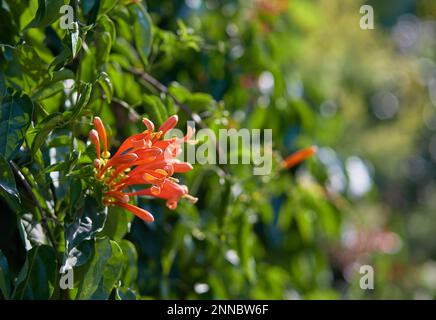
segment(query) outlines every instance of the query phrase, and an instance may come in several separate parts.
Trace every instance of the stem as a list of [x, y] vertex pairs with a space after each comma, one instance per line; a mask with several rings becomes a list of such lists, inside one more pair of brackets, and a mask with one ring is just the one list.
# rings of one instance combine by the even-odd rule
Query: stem
[[[12, 161], [10, 161], [11, 166], [13, 170], [20, 179], [23, 184], [24, 187], [32, 199], [41, 215], [42, 221], [42, 225], [52, 246], [55, 250], [57, 253], [56, 245], [52, 234], [49, 228], [47, 221], [47, 216], [46, 216], [33, 191], [31, 186], [22, 173], [19, 167]], [[56, 259], [59, 265], [61, 264], [57, 254], [56, 255]]]

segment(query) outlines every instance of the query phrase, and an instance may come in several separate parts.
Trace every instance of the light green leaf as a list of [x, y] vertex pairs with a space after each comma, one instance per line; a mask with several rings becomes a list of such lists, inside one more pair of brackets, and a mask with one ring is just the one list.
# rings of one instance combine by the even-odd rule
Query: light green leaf
[[112, 38], [110, 33], [105, 31], [98, 33], [96, 41], [96, 60], [98, 65], [101, 65], [107, 62], [112, 46]]
[[115, 42], [116, 38], [116, 28], [114, 23], [107, 15], [103, 15], [99, 18], [98, 23], [98, 25], [102, 30], [103, 31], [109, 32], [110, 36], [111, 34], [112, 43]]
[[74, 58], [76, 57], [81, 47], [82, 43], [82, 39], [80, 38], [79, 27], [77, 22], [74, 22], [73, 26], [73, 30], [70, 32], [71, 40], [71, 49], [73, 57]]
[[99, 12], [100, 14], [104, 14], [110, 11], [111, 10], [118, 4], [119, 0], [100, 0], [100, 8]]
[[156, 124], [160, 124], [159, 125], [163, 124], [168, 117], [167, 111], [160, 98], [156, 96], [152, 95], [143, 95], [143, 101], [146, 106], [146, 112], [151, 115]]
[[112, 98], [113, 92], [113, 88], [112, 83], [107, 73], [106, 72], [102, 72], [98, 77], [97, 80], [98, 83], [101, 87], [104, 92], [109, 103], [110, 103]]
[[102, 236], [107, 236], [115, 241], [119, 241], [125, 236], [129, 229], [129, 225], [135, 216], [127, 212], [121, 208], [116, 206], [111, 206], [108, 210], [108, 217], [105, 223], [104, 228], [101, 233]]

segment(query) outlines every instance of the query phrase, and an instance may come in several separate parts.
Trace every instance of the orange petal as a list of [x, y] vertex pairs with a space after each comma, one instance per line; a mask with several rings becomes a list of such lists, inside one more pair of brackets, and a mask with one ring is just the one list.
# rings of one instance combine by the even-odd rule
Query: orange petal
[[288, 169], [296, 165], [316, 153], [318, 147], [312, 146], [311, 147], [300, 150], [290, 155], [283, 161], [282, 166], [286, 169]]
[[102, 141], [103, 145], [104, 154], [107, 154], [108, 149], [107, 148], [107, 136], [105, 128], [103, 123], [99, 116], [95, 117], [94, 116], [93, 124], [97, 131], [99, 136]]
[[178, 116], [176, 115], [172, 115], [174, 116], [169, 117], [160, 127], [158, 131], [162, 131], [164, 134], [168, 131], [175, 127], [178, 121]]
[[138, 156], [134, 153], [128, 153], [115, 157], [111, 158], [108, 162], [108, 166], [116, 166], [128, 164], [133, 162], [137, 160], [138, 158]]
[[129, 204], [130, 203], [115, 202], [113, 204], [124, 208], [131, 212], [138, 217], [144, 221], [149, 223], [154, 221], [154, 219], [153, 215], [149, 212], [139, 207]]
[[126, 203], [130, 202], [128, 201], [130, 200], [128, 195], [123, 193], [119, 191], [109, 191], [105, 194], [108, 196], [112, 197], [116, 199], [116, 202]]
[[100, 145], [99, 136], [98, 132], [94, 129], [92, 129], [89, 134], [89, 138], [91, 142], [95, 145], [96, 149], [97, 159], [99, 159], [101, 158], [101, 154]]
[[173, 164], [174, 172], [179, 173], [184, 173], [189, 171], [193, 169], [192, 165], [190, 163], [182, 162], [176, 162]]
[[135, 143], [143, 144], [144, 143], [140, 140], [145, 140], [145, 145], [146, 147], [148, 142], [147, 138], [148, 134], [146, 133], [140, 133], [129, 137], [125, 140], [123, 142], [118, 149], [115, 154], [114, 157], [121, 154], [130, 149], [133, 148]]
[[144, 119], [142, 120], [144, 124], [150, 132], [153, 132], [154, 130], [154, 123], [150, 120], [146, 118], [142, 118]]
[[125, 165], [127, 164], [131, 164], [132, 163], [138, 159], [138, 156], [134, 153], [129, 153], [121, 155], [112, 157], [108, 161], [100, 173], [101, 177], [106, 171], [108, 168], [113, 167], [123, 166], [123, 170], [125, 169]]

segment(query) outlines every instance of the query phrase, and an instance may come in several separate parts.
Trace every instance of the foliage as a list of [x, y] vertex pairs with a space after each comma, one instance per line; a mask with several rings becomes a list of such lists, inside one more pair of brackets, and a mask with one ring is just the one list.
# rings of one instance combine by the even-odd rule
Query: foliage
[[[425, 244], [435, 229], [425, 222], [436, 212], [431, 196], [434, 185], [435, 140], [434, 136], [434, 40], [422, 39], [419, 45], [404, 48], [387, 34], [402, 31], [388, 22], [409, 8], [391, 16], [380, 7], [377, 30], [363, 31], [359, 28], [359, 1], [209, 0], [202, 1], [64, 0], [0, 0], [0, 231], [0, 299], [103, 299], [214, 298], [285, 299], [290, 298], [325, 299], [374, 297], [409, 298], [421, 293], [434, 298], [436, 288], [421, 281], [434, 269], [435, 245]], [[146, 223], [119, 207], [104, 207], [93, 167], [95, 152], [87, 139], [95, 115], [103, 118], [114, 151], [126, 137], [143, 131], [142, 117], [150, 118], [158, 127], [172, 114], [178, 114], [181, 130], [188, 120], [196, 120], [197, 128], [206, 127], [214, 131], [233, 128], [273, 129], [272, 173], [262, 176], [252, 176], [254, 164], [210, 165], [193, 164], [194, 169], [179, 178], [199, 200], [195, 205], [182, 200], [175, 211], [168, 210], [161, 200], [138, 197], [136, 205], [154, 213], [155, 222]], [[317, 155], [293, 169], [283, 170], [281, 163], [286, 155], [313, 144], [319, 147]], [[370, 295], [359, 289], [358, 265], [367, 263], [376, 267], [376, 290]], [[61, 29], [59, 8], [64, 4], [72, 5], [75, 15], [70, 29]], [[435, 15], [435, 9], [423, 1], [397, 1], [406, 5], [413, 2], [416, 15]], [[73, 290], [61, 289], [60, 278], [72, 267], [74, 272]], [[425, 65], [431, 65], [433, 73], [425, 73]], [[418, 270], [418, 279], [408, 279]], [[423, 121], [423, 114], [432, 119]]]

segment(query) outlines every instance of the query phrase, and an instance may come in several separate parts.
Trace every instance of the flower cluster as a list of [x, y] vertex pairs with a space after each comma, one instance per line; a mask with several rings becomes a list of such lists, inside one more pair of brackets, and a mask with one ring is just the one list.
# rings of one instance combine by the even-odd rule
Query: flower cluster
[[[180, 199], [185, 198], [195, 203], [197, 199], [189, 195], [187, 186], [179, 184], [177, 179], [171, 176], [175, 173], [182, 173], [192, 170], [190, 163], [182, 162], [176, 158], [181, 150], [181, 145], [189, 140], [193, 133], [193, 129], [189, 128], [185, 138], [176, 138], [164, 139], [164, 135], [176, 126], [178, 119], [177, 115], [172, 115], [156, 132], [153, 122], [144, 117], [143, 122], [147, 129], [141, 133], [133, 135], [124, 141], [113, 156], [110, 155], [105, 127], [100, 117], [95, 117], [93, 121], [94, 129], [89, 132], [89, 139], [95, 145], [97, 157], [94, 161], [96, 179], [103, 183], [103, 205], [108, 206], [112, 205], [125, 208], [146, 222], [154, 221], [152, 214], [145, 210], [129, 203], [131, 196], [149, 196], [164, 199], [168, 208], [175, 209]], [[130, 187], [139, 185], [146, 186], [146, 188], [132, 191]]]

